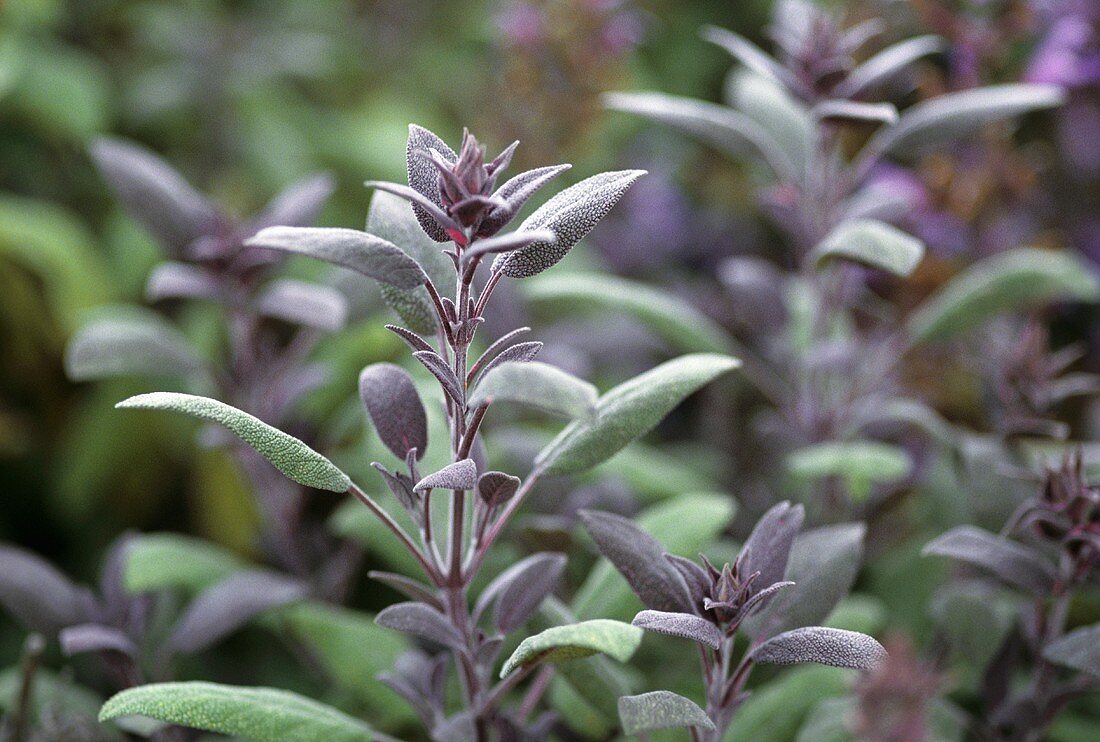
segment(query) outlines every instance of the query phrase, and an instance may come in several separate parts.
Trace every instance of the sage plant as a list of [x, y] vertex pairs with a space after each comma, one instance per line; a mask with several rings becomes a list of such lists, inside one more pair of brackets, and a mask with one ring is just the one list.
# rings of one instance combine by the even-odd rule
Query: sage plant
[[[369, 181], [377, 192], [368, 225], [405, 243], [404, 247], [367, 231], [280, 226], [264, 229], [246, 242], [246, 247], [308, 255], [363, 273], [385, 285], [384, 294], [397, 312], [419, 328], [432, 328], [426, 337], [406, 327], [389, 325], [438, 384], [448, 423], [449, 464], [434, 472], [422, 472], [419, 465], [429, 445], [426, 412], [409, 371], [389, 362], [370, 365], [360, 374], [359, 393], [378, 437], [400, 463], [396, 469], [373, 465], [415, 529], [410, 532], [370, 494], [324, 457], [300, 441], [246, 413], [210, 398], [170, 393], [139, 395], [118, 406], [175, 410], [225, 425], [295, 482], [356, 497], [397, 537], [420, 567], [423, 578], [375, 571], [371, 575], [410, 598], [379, 612], [377, 623], [418, 638], [433, 650], [429, 656], [402, 662], [383, 678], [413, 706], [434, 739], [538, 739], [545, 733], [547, 718], [527, 719], [545, 687], [536, 683], [516, 710], [504, 704], [513, 688], [540, 665], [601, 652], [625, 661], [638, 645], [642, 631], [625, 623], [600, 619], [553, 627], [522, 642], [494, 679], [495, 662], [507, 635], [524, 625], [554, 587], [567, 561], [562, 553], [533, 553], [491, 579], [475, 601], [470, 591], [487, 554], [541, 476], [582, 471], [600, 463], [649, 430], [683, 398], [736, 365], [735, 359], [712, 354], [689, 355], [670, 361], [598, 397], [595, 387], [557, 368], [533, 360], [542, 344], [516, 340], [526, 327], [503, 334], [475, 359], [470, 350], [486, 307], [500, 281], [533, 276], [555, 265], [614, 205], [643, 171], [602, 172], [563, 190], [532, 212], [515, 232], [502, 232], [532, 195], [569, 166], [556, 165], [523, 172], [500, 184], [516, 143], [489, 161], [477, 140], [466, 131], [457, 152], [436, 135], [413, 124], [407, 146], [408, 184]], [[479, 433], [491, 408], [502, 402], [516, 403], [573, 420], [539, 455], [524, 479], [489, 469]], [[179, 689], [153, 686], [124, 693], [105, 705], [104, 718], [142, 712], [180, 723], [197, 723], [154, 702]], [[450, 296], [412, 255], [419, 239], [410, 229], [446, 246], [455, 289]], [[444, 678], [453, 666], [463, 694], [457, 709], [446, 699]], [[208, 729], [234, 731], [233, 723], [216, 714]], [[218, 689], [236, 704], [252, 707], [239, 691]], [[476, 279], [480, 264], [493, 260], [483, 284]], [[210, 699], [186, 696], [203, 709]], [[412, 204], [393, 211], [394, 197]]]
[[[732, 565], [727, 563], [718, 569], [703, 555], [700, 563], [666, 553], [660, 543], [625, 517], [593, 511], [581, 513], [584, 524], [600, 552], [622, 574], [646, 608], [634, 617], [632, 624], [645, 630], [689, 640], [697, 643], [705, 694], [705, 707], [665, 689], [618, 699], [624, 733], [636, 734], [664, 728], [687, 727], [693, 740], [722, 740], [739, 706], [750, 696], [745, 684], [755, 664], [789, 665], [809, 662], [862, 670], [873, 669], [887, 654], [874, 638], [858, 632], [802, 624], [802, 620], [821, 618], [833, 607], [829, 599], [814, 595], [814, 583], [804, 584], [791, 600], [775, 602], [777, 597], [797, 584], [786, 578], [789, 556], [804, 519], [804, 508], [784, 502], [769, 509], [758, 522]], [[741, 651], [735, 639], [740, 635], [748, 638], [748, 647]]]

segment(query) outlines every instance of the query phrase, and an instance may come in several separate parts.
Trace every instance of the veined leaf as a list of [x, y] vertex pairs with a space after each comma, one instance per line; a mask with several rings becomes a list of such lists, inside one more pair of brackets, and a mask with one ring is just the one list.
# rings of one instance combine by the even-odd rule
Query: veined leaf
[[619, 714], [624, 734], [632, 735], [651, 730], [697, 726], [712, 731], [716, 730], [713, 722], [707, 717], [706, 712], [691, 700], [669, 691], [660, 690], [638, 695], [621, 697], [618, 702]]
[[811, 258], [819, 264], [833, 258], [843, 258], [867, 265], [903, 277], [911, 274], [924, 255], [924, 245], [922, 241], [886, 223], [868, 219], [854, 219], [841, 223], [811, 251]]
[[837, 667], [865, 670], [869, 670], [886, 658], [886, 651], [878, 641], [862, 633], [818, 626], [812, 626], [791, 630], [770, 638], [751, 651], [753, 660], [759, 663], [786, 665], [805, 663], [814, 663]]
[[100, 722], [131, 716], [142, 716], [186, 727], [237, 736], [257, 742], [284, 742], [291, 739], [360, 742], [374, 738], [373, 732], [364, 722], [353, 718], [334, 708], [292, 692], [269, 688], [244, 687], [202, 682], [152, 683], [129, 689], [117, 694], [106, 702], [100, 712]]
[[326, 458], [298, 439], [271, 426], [251, 415], [219, 401], [204, 397], [179, 393], [156, 392], [132, 397], [117, 404], [117, 408], [156, 409], [176, 411], [223, 425], [262, 455], [289, 478], [303, 485], [336, 492], [346, 492], [351, 485], [350, 479]]
[[524, 639], [502, 667], [500, 677], [505, 677], [517, 668], [537, 662], [562, 662], [599, 653], [605, 654], [621, 662], [628, 661], [640, 644], [643, 630], [626, 623], [604, 619], [595, 619], [574, 624], [553, 627], [533, 636]]
[[647, 434], [675, 407], [691, 394], [720, 375], [738, 367], [739, 361], [729, 357], [712, 354], [689, 354], [670, 361], [619, 385], [602, 396], [597, 403], [597, 419], [589, 421], [575, 421], [568, 426], [538, 454], [535, 464], [545, 467], [547, 475], [584, 472], [610, 458], [633, 440]]
[[718, 649], [722, 639], [722, 633], [715, 624], [699, 616], [692, 614], [651, 610], [643, 610], [636, 615], [631, 624], [646, 630], [687, 639]]
[[505, 401], [518, 403], [552, 414], [575, 419], [590, 418], [595, 414], [598, 392], [594, 386], [557, 367], [534, 361], [520, 362], [505, 362], [490, 369], [478, 383], [467, 404], [471, 409], [490, 401]]
[[1032, 248], [1021, 248], [989, 257], [975, 264], [946, 284], [910, 317], [908, 327], [914, 343], [945, 340], [986, 320], [996, 314], [1054, 301], [1077, 301], [1094, 303], [1100, 300], [1100, 278], [1079, 258], [1068, 252], [1057, 252]]

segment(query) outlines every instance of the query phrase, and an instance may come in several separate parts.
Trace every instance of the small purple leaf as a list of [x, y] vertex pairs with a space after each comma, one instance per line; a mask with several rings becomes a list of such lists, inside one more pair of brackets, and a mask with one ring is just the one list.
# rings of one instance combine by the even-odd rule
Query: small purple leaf
[[511, 475], [497, 471], [488, 471], [480, 476], [476, 486], [478, 495], [485, 503], [487, 507], [492, 508], [500, 506], [512, 498], [520, 486], [521, 480]]
[[742, 551], [745, 555], [744, 574], [749, 575], [759, 570], [760, 574], [754, 583], [753, 592], [765, 588], [783, 579], [792, 545], [802, 525], [804, 518], [804, 508], [800, 505], [791, 506], [789, 502], [781, 502], [770, 509], [761, 517], [743, 546]]
[[[430, 220], [434, 221], [447, 238], [451, 239], [453, 234], [460, 234], [464, 231], [462, 226], [439, 206], [417, 191], [407, 186], [390, 182], [373, 180], [364, 182], [367, 187], [387, 192], [405, 199], [411, 202], [415, 209], [419, 209], [417, 215], [419, 220], [421, 213], [427, 214]], [[425, 229], [428, 234], [435, 239], [435, 235]], [[436, 240], [441, 242], [445, 240]]]
[[377, 570], [372, 570], [367, 573], [369, 577], [382, 583], [418, 602], [426, 603], [439, 610], [443, 610], [443, 606], [427, 585], [403, 575]]
[[345, 326], [348, 313], [347, 299], [342, 293], [329, 286], [290, 279], [279, 279], [267, 286], [257, 301], [257, 311], [261, 314], [288, 322], [335, 333]]
[[494, 368], [504, 363], [511, 362], [522, 363], [532, 361], [544, 345], [540, 341], [529, 341], [510, 346], [503, 350], [480, 370], [480, 374], [483, 378]]
[[461, 384], [454, 372], [444, 359], [432, 350], [414, 352], [413, 356], [425, 366], [437, 379], [448, 396], [460, 406], [465, 406], [465, 395]]
[[449, 465], [438, 471], [423, 478], [415, 485], [414, 490], [418, 492], [432, 489], [473, 490], [477, 483], [477, 470], [476, 465], [472, 459], [464, 459]]
[[510, 252], [527, 246], [536, 242], [546, 242], [551, 243], [556, 240], [556, 234], [549, 230], [519, 231], [476, 241], [462, 254], [462, 263], [467, 264], [475, 258], [490, 254], [496, 254]]
[[519, 564], [527, 563], [504, 586], [496, 603], [494, 615], [494, 622], [501, 632], [508, 634], [523, 625], [538, 608], [557, 583], [566, 564], [565, 554], [549, 553], [537, 555]]
[[698, 564], [689, 559], [676, 555], [665, 553], [664, 558], [678, 570], [684, 579], [692, 599], [693, 606], [698, 607], [702, 605], [705, 596], [709, 593], [711, 582], [705, 570]]
[[400, 472], [392, 473], [379, 463], [375, 462], [371, 464], [380, 474], [386, 483], [389, 490], [417, 523], [422, 526], [423, 512], [420, 506], [420, 498], [413, 490], [413, 483], [409, 476]]
[[[408, 185], [427, 199], [438, 208], [442, 206], [438, 171], [431, 162], [420, 155], [420, 151], [436, 150], [446, 161], [454, 163], [457, 159], [457, 155], [442, 139], [427, 129], [410, 123], [406, 150]], [[424, 232], [436, 242], [447, 242], [450, 238], [437, 221], [423, 208], [414, 202], [413, 210]]]
[[135, 658], [138, 654], [138, 649], [129, 636], [117, 628], [95, 623], [84, 623], [62, 629], [59, 635], [59, 640], [63, 654], [68, 657], [87, 652], [100, 651], [115, 651]]
[[694, 614], [649, 610], [643, 610], [636, 615], [631, 624], [646, 630], [692, 640], [718, 650], [722, 640], [722, 633], [715, 624]]
[[480, 370], [482, 370], [492, 359], [503, 348], [515, 337], [520, 334], [530, 331], [531, 328], [526, 326], [512, 330], [491, 343], [489, 347], [485, 351], [472, 366], [468, 375], [468, 382], [472, 380]]
[[837, 667], [865, 670], [869, 670], [886, 658], [887, 653], [880, 643], [870, 636], [857, 632], [816, 626], [796, 629], [778, 635], [766, 641], [752, 651], [751, 656], [756, 663], [767, 664], [788, 665], [804, 663], [815, 663]]
[[412, 351], [429, 351], [434, 352], [431, 346], [417, 334], [405, 328], [390, 324], [386, 324], [385, 328], [396, 334], [403, 339]]
[[424, 638], [442, 645], [460, 649], [465, 643], [461, 635], [444, 614], [428, 605], [418, 602], [404, 602], [388, 606], [376, 616], [375, 622], [384, 627]]
[[391, 363], [378, 363], [365, 367], [358, 378], [360, 395], [380, 439], [395, 456], [403, 460], [411, 449], [417, 449], [417, 460], [422, 457], [428, 446], [428, 431], [426, 414], [412, 379], [404, 369]]

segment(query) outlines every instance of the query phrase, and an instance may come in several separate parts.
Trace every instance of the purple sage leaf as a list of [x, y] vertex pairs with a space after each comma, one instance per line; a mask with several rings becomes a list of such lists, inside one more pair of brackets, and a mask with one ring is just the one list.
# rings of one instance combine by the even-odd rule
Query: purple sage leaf
[[421, 602], [404, 602], [391, 605], [379, 612], [375, 619], [376, 623], [382, 626], [405, 633], [421, 637], [448, 647], [461, 648], [465, 643], [462, 636], [443, 613]]
[[130, 638], [124, 632], [117, 628], [95, 623], [84, 623], [62, 629], [58, 637], [63, 654], [68, 657], [87, 652], [102, 651], [115, 651], [134, 658], [138, 655], [138, 648]]
[[267, 286], [257, 301], [257, 310], [260, 314], [288, 322], [331, 332], [340, 331], [346, 324], [348, 312], [347, 299], [343, 294], [330, 286], [291, 279], [279, 279]]
[[926, 545], [922, 551], [923, 555], [944, 556], [983, 568], [991, 572], [1004, 582], [1039, 595], [1048, 594], [1053, 584], [1054, 576], [1053, 566], [1038, 552], [1028, 547], [974, 526], [959, 526], [938, 537]]
[[253, 226], [254, 231], [270, 226], [282, 226], [303, 227], [312, 225], [323, 207], [335, 190], [335, 180], [331, 174], [321, 173], [306, 178], [287, 187], [273, 198], [256, 219]]
[[521, 479], [505, 473], [497, 471], [488, 471], [480, 476], [477, 483], [477, 493], [489, 508], [499, 507], [512, 498], [521, 484]]
[[37, 555], [15, 547], [0, 545], [0, 602], [17, 621], [32, 630], [52, 636], [62, 628], [82, 621], [82, 603], [81, 590], [52, 565]]
[[404, 369], [391, 363], [377, 363], [364, 368], [359, 377], [359, 389], [360, 395], [379, 437], [389, 450], [400, 459], [404, 459], [410, 450], [417, 449], [417, 460], [422, 457], [428, 446], [428, 433], [426, 413], [412, 379]]
[[643, 610], [636, 615], [631, 624], [646, 630], [687, 639], [718, 649], [722, 640], [722, 633], [714, 623], [694, 614], [649, 610]]
[[443, 358], [432, 350], [414, 352], [413, 356], [425, 366], [437, 379], [448, 396], [460, 406], [465, 406], [465, 394], [461, 383], [451, 368]]
[[[443, 207], [439, 186], [439, 171], [419, 153], [434, 149], [447, 161], [453, 163], [457, 160], [457, 154], [439, 137], [427, 129], [410, 123], [406, 149], [408, 185], [438, 207]], [[450, 238], [440, 224], [425, 209], [414, 202], [413, 207], [414, 212], [425, 233], [437, 242], [447, 242]]]
[[465, 459], [452, 463], [440, 470], [423, 478], [415, 485], [414, 490], [418, 492], [433, 489], [468, 490], [474, 489], [477, 483], [477, 470], [476, 465], [472, 459]]
[[414, 579], [399, 574], [376, 570], [372, 570], [367, 572], [370, 578], [378, 581], [416, 601], [425, 603], [439, 610], [443, 610], [443, 606], [428, 586]]
[[767, 664], [788, 665], [804, 663], [815, 663], [837, 667], [865, 670], [869, 670], [886, 658], [887, 653], [880, 643], [870, 636], [858, 632], [816, 626], [796, 629], [779, 634], [766, 641], [753, 650], [751, 656], [756, 663]]
[[221, 297], [221, 288], [214, 275], [201, 267], [174, 261], [166, 261], [155, 266], [146, 282], [145, 297], [150, 303], [166, 299], [182, 298], [215, 300]]
[[744, 575], [750, 575], [755, 572], [760, 572], [753, 585], [754, 592], [767, 587], [783, 579], [792, 545], [802, 525], [804, 518], [804, 508], [800, 505], [791, 506], [789, 502], [781, 502], [770, 509], [759, 519], [752, 532], [743, 545], [742, 552], [745, 556]]
[[504, 201], [504, 205], [494, 208], [482, 222], [479, 231], [480, 235], [491, 235], [496, 233], [515, 217], [529, 198], [549, 181], [572, 167], [568, 163], [538, 168], [518, 174], [503, 184], [494, 195]]
[[483, 378], [494, 368], [504, 363], [511, 362], [522, 363], [532, 361], [544, 345], [540, 341], [528, 341], [510, 346], [503, 350], [480, 370], [480, 374]]
[[[512, 573], [500, 588], [500, 594], [494, 612], [494, 623], [502, 633], [507, 634], [522, 626], [538, 608], [546, 597], [553, 591], [566, 565], [566, 555], [557, 553], [536, 554], [514, 566], [521, 568]], [[512, 572], [511, 568], [501, 576]]]

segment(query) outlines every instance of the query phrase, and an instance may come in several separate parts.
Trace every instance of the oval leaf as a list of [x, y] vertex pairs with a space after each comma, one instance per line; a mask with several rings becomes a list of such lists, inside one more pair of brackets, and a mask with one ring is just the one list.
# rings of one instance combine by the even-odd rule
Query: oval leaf
[[340, 266], [402, 289], [411, 289], [426, 282], [426, 274], [417, 262], [395, 245], [381, 238], [361, 231], [343, 228], [277, 227], [264, 228], [245, 242], [247, 246], [277, 250], [304, 255]]
[[618, 701], [618, 709], [624, 735], [634, 735], [651, 730], [687, 727], [698, 727], [715, 732], [715, 726], [704, 710], [691, 700], [670, 691], [659, 690], [638, 695], [620, 697]]
[[379, 437], [389, 450], [401, 460], [405, 460], [409, 451], [415, 448], [417, 459], [422, 458], [428, 447], [428, 433], [426, 413], [413, 381], [407, 372], [400, 367], [389, 363], [378, 363], [365, 367], [358, 378], [360, 395]]
[[718, 650], [722, 640], [722, 633], [715, 624], [699, 616], [686, 613], [645, 610], [638, 613], [632, 621], [632, 625], [650, 631], [692, 640]]
[[687, 397], [720, 375], [740, 366], [736, 359], [712, 354], [690, 354], [667, 362], [614, 388], [602, 396], [597, 403], [597, 419], [590, 421], [575, 421], [568, 426], [537, 455], [536, 464], [545, 467], [546, 474], [562, 474], [582, 472], [607, 460], [633, 440], [648, 433], [675, 407]]
[[643, 633], [641, 629], [622, 622], [604, 619], [597, 619], [568, 625], [553, 627], [533, 636], [524, 639], [502, 667], [500, 677], [505, 677], [517, 668], [540, 662], [562, 662], [602, 653], [622, 662], [629, 660], [639, 646]]
[[1100, 676], [1100, 624], [1094, 624], [1070, 632], [1045, 647], [1042, 653], [1044, 659], [1075, 669], [1090, 673], [1095, 676]]
[[886, 658], [887, 653], [880, 643], [868, 635], [846, 630], [815, 626], [796, 629], [774, 636], [753, 650], [751, 657], [756, 663], [785, 665], [812, 663], [852, 669], [869, 670]]
[[923, 257], [924, 245], [922, 241], [890, 225], [876, 220], [860, 219], [842, 222], [811, 251], [811, 258], [818, 264], [837, 258], [847, 259], [900, 276], [909, 276]]
[[340, 291], [325, 285], [289, 279], [280, 279], [267, 286], [257, 301], [257, 309], [261, 314], [288, 322], [335, 333], [345, 326], [348, 313], [347, 299]]
[[477, 484], [477, 492], [480, 498], [485, 502], [486, 506], [491, 508], [499, 506], [511, 499], [518, 489], [521, 483], [519, 478], [497, 471], [489, 471], [479, 477]]
[[523, 362], [503, 362], [489, 370], [478, 383], [471, 396], [468, 404], [472, 408], [495, 401], [508, 401], [531, 407], [550, 414], [577, 419], [593, 417], [599, 393], [593, 385], [551, 365], [535, 361]]
[[793, 476], [806, 480], [812, 480], [832, 476], [844, 478], [853, 501], [866, 500], [870, 485], [898, 480], [908, 475], [913, 466], [908, 453], [903, 448], [875, 441], [831, 441], [817, 444], [794, 451], [787, 458], [787, 468]]
[[927, 544], [922, 551], [923, 555], [944, 556], [987, 569], [1006, 583], [1040, 595], [1046, 595], [1052, 587], [1055, 575], [1053, 566], [1037, 552], [1025, 546], [974, 526], [960, 526], [945, 533]]
[[473, 490], [477, 483], [477, 470], [475, 462], [468, 458], [451, 464], [438, 471], [423, 478], [415, 485], [414, 490], [418, 492], [431, 489]]
[[801, 529], [805, 515], [802, 504], [791, 506], [786, 500], [770, 508], [757, 522], [741, 550], [745, 559], [744, 572], [747, 576], [759, 571], [759, 576], [753, 584], [753, 593], [763, 591], [784, 578], [793, 542]]
[[30, 629], [52, 636], [61, 629], [81, 621], [83, 597], [79, 588], [51, 564], [35, 554], [15, 547], [0, 545], [0, 604], [23, 625]]
[[188, 374], [202, 367], [203, 362], [196, 354], [185, 337], [173, 326], [155, 314], [128, 312], [124, 315], [96, 320], [81, 328], [66, 348], [65, 357], [65, 370], [70, 379], [84, 381], [129, 374]]
[[152, 409], [176, 411], [223, 425], [262, 455], [289, 478], [303, 485], [336, 492], [346, 492], [351, 485], [350, 479], [326, 458], [312, 449], [300, 440], [269, 425], [251, 415], [224, 403], [205, 397], [179, 393], [156, 392], [132, 397], [117, 404], [116, 408], [133, 409]]
[[181, 726], [236, 736], [259, 742], [282, 742], [289, 739], [322, 740], [333, 742], [360, 742], [373, 738], [373, 732], [366, 724], [334, 708], [292, 692], [270, 688], [244, 687], [204, 682], [177, 682], [151, 684], [129, 689], [115, 695], [104, 704], [98, 716], [101, 722], [132, 716], [142, 716]]
[[538, 274], [559, 262], [611, 209], [629, 188], [646, 171], [638, 170], [625, 170], [603, 173], [586, 179], [558, 193], [524, 220], [517, 231], [551, 230], [556, 236], [555, 242], [539, 242], [497, 257], [491, 268], [513, 278], [523, 278]]
[[444, 614], [428, 605], [418, 602], [404, 602], [391, 605], [382, 610], [375, 619], [377, 624], [401, 632], [418, 636], [449, 647], [462, 648], [465, 643], [461, 634]]
[[127, 591], [134, 594], [154, 590], [180, 588], [190, 592], [198, 592], [238, 571], [245, 569], [245, 563], [237, 556], [212, 543], [200, 539], [172, 533], [135, 534], [126, 547], [123, 581]]

